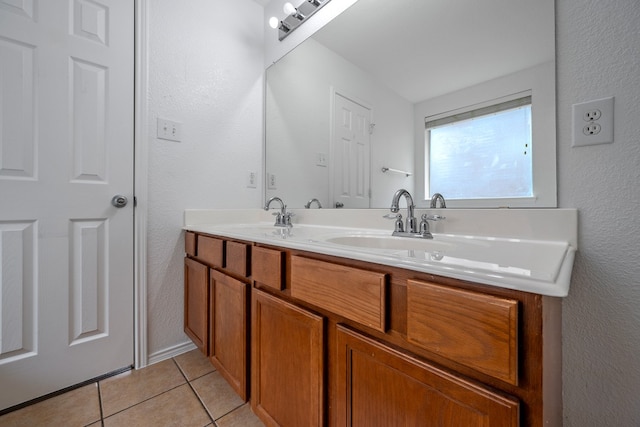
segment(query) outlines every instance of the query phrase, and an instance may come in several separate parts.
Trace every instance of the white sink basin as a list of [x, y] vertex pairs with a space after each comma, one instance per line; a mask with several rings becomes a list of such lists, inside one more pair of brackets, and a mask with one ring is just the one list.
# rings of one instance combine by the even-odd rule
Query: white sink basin
[[385, 236], [371, 235], [349, 235], [345, 236], [337, 236], [324, 239], [324, 242], [347, 246], [370, 249], [395, 250], [411, 250], [428, 251], [426, 252], [449, 250], [453, 249], [454, 245], [449, 243], [431, 239], [415, 238], [397, 237], [389, 235]]

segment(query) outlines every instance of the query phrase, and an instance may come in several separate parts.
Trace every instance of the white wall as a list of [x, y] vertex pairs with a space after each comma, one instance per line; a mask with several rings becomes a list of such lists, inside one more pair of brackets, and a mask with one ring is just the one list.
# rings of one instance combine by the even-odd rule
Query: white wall
[[331, 154], [332, 90], [370, 108], [375, 129], [371, 137], [371, 181], [372, 195], [369, 206], [380, 208], [389, 207], [394, 192], [399, 188], [404, 187], [413, 193], [413, 178], [391, 173], [383, 174], [381, 170], [383, 166], [404, 170], [413, 171], [413, 105], [345, 59], [314, 40], [310, 39], [297, 47], [295, 53], [286, 56], [268, 70], [266, 100], [267, 121], [266, 130], [267, 142], [266, 173], [277, 173], [277, 190], [267, 190], [267, 197], [280, 196], [289, 207], [301, 208], [312, 197], [317, 197], [325, 208], [333, 205], [330, 199], [331, 167], [316, 166], [316, 153], [325, 153], [330, 160]]
[[[263, 7], [250, 0], [192, 0], [187, 3], [170, 0], [148, 1], [149, 17], [149, 83], [148, 100], [149, 126], [148, 155], [148, 350], [152, 360], [189, 341], [182, 331], [183, 313], [183, 239], [181, 231], [184, 209], [191, 208], [258, 207], [261, 202], [261, 181], [255, 190], [246, 188], [246, 171], [251, 170], [262, 176], [263, 54]], [[155, 138], [156, 117], [182, 122], [182, 142], [176, 143]]]
[[[557, 0], [556, 4], [557, 36], [558, 150], [559, 205], [579, 209], [579, 250], [576, 258], [570, 294], [563, 302], [563, 382], [565, 427], [609, 426], [640, 426], [640, 223], [638, 219], [640, 203], [640, 3], [636, 0], [603, 1]], [[571, 104], [615, 95], [614, 144], [571, 148]]]

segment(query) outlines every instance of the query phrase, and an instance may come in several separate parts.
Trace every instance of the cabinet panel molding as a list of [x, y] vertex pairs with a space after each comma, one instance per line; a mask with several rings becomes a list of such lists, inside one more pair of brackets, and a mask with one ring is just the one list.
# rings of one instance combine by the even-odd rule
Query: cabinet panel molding
[[252, 256], [251, 267], [252, 279], [257, 282], [281, 291], [284, 286], [284, 252], [272, 249], [255, 246], [252, 249]]
[[221, 239], [200, 235], [197, 239], [197, 258], [203, 262], [213, 267], [223, 267], [224, 257], [224, 241]]
[[185, 232], [185, 252], [188, 256], [195, 257], [196, 255], [196, 248], [197, 236], [194, 232], [190, 232], [189, 231]]
[[209, 312], [210, 318], [209, 335], [209, 348], [210, 360], [220, 373], [240, 396], [243, 400], [247, 401], [248, 393], [247, 387], [248, 369], [247, 363], [248, 299], [248, 285], [215, 270], [210, 270], [210, 292]]
[[279, 426], [324, 426], [324, 322], [322, 317], [253, 288], [252, 293], [252, 320], [251, 403], [253, 411], [268, 425]]
[[249, 274], [249, 258], [250, 252], [248, 244], [231, 241], [226, 241], [226, 252], [225, 267], [228, 271], [243, 277], [247, 277]]
[[438, 427], [471, 426], [514, 427], [519, 426], [519, 403], [516, 398], [494, 392], [477, 383], [449, 373], [342, 326], [338, 324], [337, 331], [336, 406], [337, 426], [357, 426], [418, 425]]
[[407, 337], [409, 341], [427, 350], [438, 354], [514, 385], [518, 385], [518, 301], [416, 280], [409, 280], [407, 290]]
[[208, 267], [190, 258], [185, 258], [184, 263], [184, 331], [192, 340], [197, 347], [207, 356], [208, 351], [208, 303], [209, 299], [208, 290]]
[[386, 289], [387, 275], [385, 274], [327, 262], [310, 259], [299, 256], [291, 256], [291, 295], [294, 297], [379, 331], [385, 332], [386, 298]]

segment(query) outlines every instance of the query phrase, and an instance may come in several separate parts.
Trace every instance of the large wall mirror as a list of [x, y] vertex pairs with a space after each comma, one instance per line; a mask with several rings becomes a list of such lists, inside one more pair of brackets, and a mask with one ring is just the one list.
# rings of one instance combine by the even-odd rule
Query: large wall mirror
[[418, 206], [425, 206], [429, 197], [425, 190], [425, 119], [520, 94], [531, 96], [532, 150], [535, 180], [548, 189], [546, 195], [535, 195], [533, 203], [525, 206], [553, 207], [556, 203], [555, 140], [555, 31], [554, 0], [360, 0], [266, 70], [265, 197], [281, 197], [290, 208], [302, 208], [312, 199], [318, 199], [323, 208], [387, 208], [395, 191], [401, 187], [411, 191]]

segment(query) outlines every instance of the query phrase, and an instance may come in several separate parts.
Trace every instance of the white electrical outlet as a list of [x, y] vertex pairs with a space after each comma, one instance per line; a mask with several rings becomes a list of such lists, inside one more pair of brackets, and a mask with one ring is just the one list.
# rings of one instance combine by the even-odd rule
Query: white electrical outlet
[[612, 143], [613, 141], [613, 126], [614, 98], [610, 97], [573, 105], [573, 147]]
[[277, 189], [276, 176], [275, 174], [268, 174], [267, 177], [268, 181], [267, 186], [269, 190], [273, 190]]
[[256, 184], [257, 178], [256, 173], [253, 171], [248, 171], [247, 174], [247, 182], [246, 187], [249, 188], [256, 188], [257, 186], [257, 182]]
[[181, 123], [176, 122], [165, 119], [157, 118], [157, 138], [162, 139], [178, 142], [182, 141], [181, 140]]

